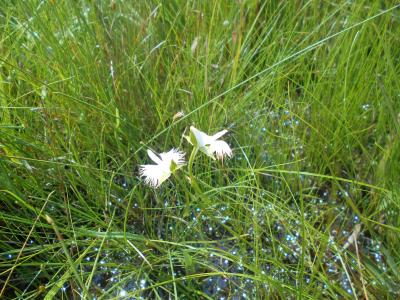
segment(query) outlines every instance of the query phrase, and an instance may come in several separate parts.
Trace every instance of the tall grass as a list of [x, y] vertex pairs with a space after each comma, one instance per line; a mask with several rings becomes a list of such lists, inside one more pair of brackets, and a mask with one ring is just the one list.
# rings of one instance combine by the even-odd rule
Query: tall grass
[[[184, 1], [180, 0], [122, 1], [54, 1], [31, 0], [0, 2], [0, 295], [6, 299], [145, 299], [288, 299], [296, 298], [395, 299], [400, 297], [400, 218], [400, 94], [400, 11], [396, 1]], [[227, 140], [234, 149], [234, 157], [221, 163], [200, 155], [195, 159], [194, 172], [203, 194], [193, 191], [184, 170], [157, 189], [148, 188], [138, 176], [138, 165], [149, 162], [145, 150], [149, 147], [160, 152], [176, 147], [190, 154], [191, 147], [182, 136], [192, 124], [210, 134], [227, 127]], [[186, 115], [174, 121], [173, 116], [180, 110]]]

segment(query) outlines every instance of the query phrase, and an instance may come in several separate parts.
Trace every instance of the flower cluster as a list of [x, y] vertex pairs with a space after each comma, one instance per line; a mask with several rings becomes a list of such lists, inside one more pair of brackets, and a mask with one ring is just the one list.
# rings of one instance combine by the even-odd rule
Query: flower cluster
[[[139, 171], [140, 176], [144, 178], [145, 183], [153, 187], [158, 187], [172, 175], [176, 171], [185, 165], [184, 153], [173, 148], [168, 152], [161, 153], [157, 154], [150, 150], [147, 150], [148, 155], [155, 164], [141, 165]], [[194, 146], [194, 155], [199, 150], [208, 156], [215, 160], [216, 159], [223, 160], [224, 156], [232, 157], [232, 151], [230, 147], [226, 142], [219, 139], [229, 131], [223, 130], [211, 136], [210, 136], [192, 126], [190, 128], [190, 135], [185, 137], [190, 144]]]

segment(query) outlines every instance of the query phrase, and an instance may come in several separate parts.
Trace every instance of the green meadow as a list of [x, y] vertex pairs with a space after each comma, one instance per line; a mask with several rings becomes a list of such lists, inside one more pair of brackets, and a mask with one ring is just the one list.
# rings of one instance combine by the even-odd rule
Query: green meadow
[[[400, 299], [400, 5], [394, 0], [321, 1], [313, 0], [268, 1], [256, 0], [79, 0], [12, 0], [0, 2], [0, 299], [7, 299], [309, 299]], [[164, 154], [173, 148], [185, 153], [186, 164], [173, 172], [158, 187], [150, 186], [141, 166], [153, 163], [146, 150]], [[223, 130], [229, 131], [219, 138], [232, 148], [232, 156], [214, 160], [189, 143], [192, 126], [211, 136]]]

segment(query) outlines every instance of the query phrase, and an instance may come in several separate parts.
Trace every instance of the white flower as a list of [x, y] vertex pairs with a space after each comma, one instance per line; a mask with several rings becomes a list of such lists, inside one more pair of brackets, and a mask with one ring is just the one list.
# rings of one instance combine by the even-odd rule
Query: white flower
[[163, 182], [169, 178], [172, 173], [183, 166], [185, 162], [184, 157], [185, 154], [175, 149], [171, 149], [169, 152], [157, 154], [148, 149], [147, 152], [152, 161], [156, 163], [155, 165], [141, 165], [139, 171], [140, 177], [145, 177], [144, 181], [151, 186], [155, 187], [159, 187]]
[[191, 133], [191, 137], [187, 138], [189, 142], [199, 149], [201, 151], [210, 157], [214, 159], [216, 158], [222, 160], [226, 154], [230, 158], [232, 155], [232, 151], [229, 145], [225, 141], [217, 140], [228, 132], [227, 130], [223, 130], [211, 136], [208, 135], [192, 126], [190, 128]]

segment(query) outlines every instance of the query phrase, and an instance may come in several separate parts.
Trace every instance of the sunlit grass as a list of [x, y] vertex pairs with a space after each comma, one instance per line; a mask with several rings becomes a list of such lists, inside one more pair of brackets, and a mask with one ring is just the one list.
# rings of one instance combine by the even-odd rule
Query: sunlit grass
[[[400, 63], [400, 10], [395, 1], [341, 1], [337, 3], [316, 1], [47, 1], [31, 0], [0, 3], [0, 296], [12, 299], [125, 299], [276, 299], [299, 298], [398, 299], [400, 286], [399, 250], [400, 164]], [[202, 154], [155, 189], [146, 185], [139, 175], [139, 166], [148, 163], [147, 148], [159, 153], [175, 148], [185, 152], [188, 160], [193, 147], [184, 139], [192, 125], [211, 135], [226, 128], [224, 139], [233, 150], [233, 158], [215, 161]]]

